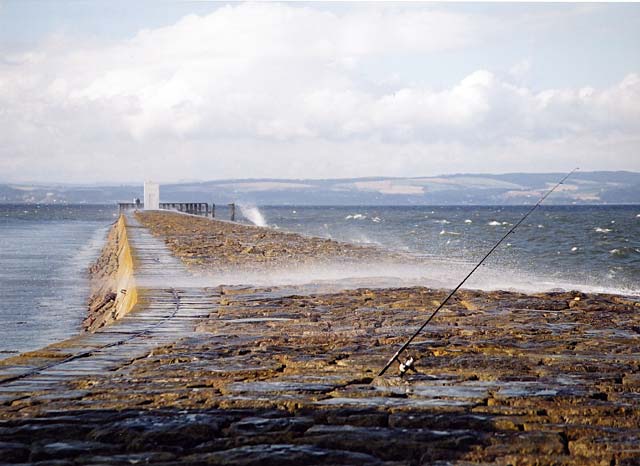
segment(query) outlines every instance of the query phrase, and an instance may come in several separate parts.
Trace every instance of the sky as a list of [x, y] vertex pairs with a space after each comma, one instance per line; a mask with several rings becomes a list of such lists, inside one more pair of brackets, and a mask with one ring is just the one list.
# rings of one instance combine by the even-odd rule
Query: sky
[[560, 172], [579, 167], [583, 170], [640, 170], [640, 4], [562, 3], [360, 3], [271, 2], [233, 3], [181, 0], [126, 1], [116, 0], [0, 0], [0, 182], [137, 183], [146, 180], [169, 182], [239, 178], [334, 178], [376, 176], [426, 176], [457, 173]]

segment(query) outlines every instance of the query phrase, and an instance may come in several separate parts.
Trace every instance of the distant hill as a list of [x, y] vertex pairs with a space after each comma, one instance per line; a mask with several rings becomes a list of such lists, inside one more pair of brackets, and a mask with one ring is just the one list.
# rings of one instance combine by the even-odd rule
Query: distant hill
[[[476, 174], [459, 174], [428, 177], [402, 178], [377, 177], [350, 179], [300, 180], [282, 179], [245, 179], [169, 184], [161, 185], [161, 200], [167, 202], [213, 202], [217, 203], [242, 202], [260, 205], [506, 205], [531, 204], [564, 175], [557, 173], [511, 173], [498, 175]], [[548, 204], [640, 204], [640, 173], [619, 171], [615, 172], [598, 171], [594, 172], [577, 172], [547, 200]], [[0, 203], [77, 203], [98, 204], [122, 201], [129, 202], [143, 193], [141, 185], [104, 186], [36, 185], [0, 184]]]

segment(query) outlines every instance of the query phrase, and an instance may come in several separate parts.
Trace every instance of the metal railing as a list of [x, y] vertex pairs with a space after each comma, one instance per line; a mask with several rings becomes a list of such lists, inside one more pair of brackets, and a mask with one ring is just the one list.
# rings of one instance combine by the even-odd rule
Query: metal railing
[[[175, 210], [181, 212], [215, 218], [215, 204], [201, 203], [202, 202], [192, 203], [181, 203], [170, 202], [166, 203], [160, 203], [158, 208], [165, 210]], [[144, 209], [144, 204], [139, 202], [133, 203], [128, 203], [120, 202], [118, 204], [120, 212], [136, 209]]]

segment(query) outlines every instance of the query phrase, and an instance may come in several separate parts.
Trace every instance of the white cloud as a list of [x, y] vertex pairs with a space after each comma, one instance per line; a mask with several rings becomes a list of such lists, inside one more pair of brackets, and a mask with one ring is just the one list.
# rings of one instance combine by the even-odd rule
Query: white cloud
[[[28, 53], [0, 59], [0, 170], [9, 178], [41, 178], [52, 176], [73, 181], [146, 177], [147, 173], [121, 173], [124, 165], [142, 170], [145, 163], [157, 178], [187, 177], [216, 178], [231, 176], [348, 176], [382, 174], [407, 175], [437, 171], [464, 171], [488, 169], [484, 156], [494, 157], [498, 166], [524, 167], [516, 158], [579, 149], [594, 161], [604, 152], [593, 145], [593, 140], [606, 141], [619, 158], [619, 166], [629, 162], [636, 148], [640, 119], [640, 77], [632, 73], [610, 88], [549, 89], [539, 93], [485, 70], [478, 70], [445, 88], [435, 89], [404, 83], [391, 68], [388, 82], [378, 87], [367, 76], [367, 63], [396, 55], [420, 57], [481, 42], [487, 31], [499, 27], [487, 19], [425, 9], [403, 11], [392, 8], [370, 7], [338, 14], [305, 7], [267, 3], [226, 6], [207, 16], [187, 16], [172, 26], [139, 32], [135, 37], [113, 44], [73, 44], [58, 36]], [[527, 72], [530, 62], [521, 62], [511, 71], [517, 75]]]
[[509, 73], [514, 79], [518, 80], [522, 80], [530, 71], [532, 67], [532, 63], [531, 59], [527, 58], [516, 63], [509, 68]]

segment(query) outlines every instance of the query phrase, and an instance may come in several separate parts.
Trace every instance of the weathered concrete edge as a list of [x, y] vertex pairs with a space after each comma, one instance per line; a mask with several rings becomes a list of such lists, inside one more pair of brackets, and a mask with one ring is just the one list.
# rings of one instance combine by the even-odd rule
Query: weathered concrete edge
[[117, 320], [130, 312], [134, 307], [138, 299], [138, 292], [135, 281], [134, 253], [129, 241], [127, 231], [127, 225], [125, 216], [121, 214], [116, 225], [121, 242], [121, 246], [118, 252], [118, 268], [116, 274], [116, 290], [117, 296], [115, 302], [115, 312], [114, 319]]
[[126, 217], [122, 213], [110, 229], [100, 253], [94, 264], [90, 266], [91, 280], [91, 292], [88, 302], [87, 313], [83, 320], [82, 331], [94, 332], [120, 319], [131, 311], [138, 300], [138, 292], [135, 282], [134, 274], [135, 270], [134, 252], [128, 237]]

